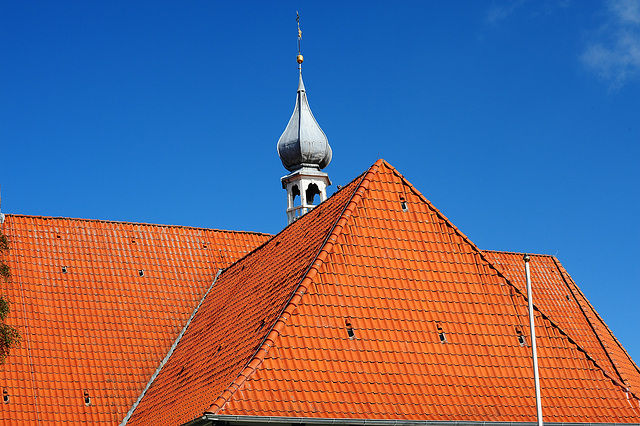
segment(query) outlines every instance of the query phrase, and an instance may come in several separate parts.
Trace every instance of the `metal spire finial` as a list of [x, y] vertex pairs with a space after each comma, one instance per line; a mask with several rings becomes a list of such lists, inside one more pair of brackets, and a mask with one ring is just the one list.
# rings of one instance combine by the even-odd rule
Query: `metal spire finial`
[[298, 11], [296, 11], [297, 17], [296, 19], [298, 28], [298, 48], [297, 63], [299, 64], [299, 68], [301, 71], [301, 65], [304, 60], [303, 56], [301, 53], [301, 42], [302, 32], [300, 28], [299, 21], [299, 15]]

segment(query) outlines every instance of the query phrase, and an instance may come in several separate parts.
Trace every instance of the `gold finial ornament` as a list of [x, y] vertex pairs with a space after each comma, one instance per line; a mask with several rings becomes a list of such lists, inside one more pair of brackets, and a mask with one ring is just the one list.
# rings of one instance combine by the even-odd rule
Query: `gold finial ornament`
[[298, 49], [297, 62], [300, 66], [303, 63], [304, 59], [303, 55], [301, 53], [301, 42], [302, 32], [300, 28], [299, 21], [299, 15], [298, 11], [296, 11], [297, 17], [296, 19], [298, 28]]

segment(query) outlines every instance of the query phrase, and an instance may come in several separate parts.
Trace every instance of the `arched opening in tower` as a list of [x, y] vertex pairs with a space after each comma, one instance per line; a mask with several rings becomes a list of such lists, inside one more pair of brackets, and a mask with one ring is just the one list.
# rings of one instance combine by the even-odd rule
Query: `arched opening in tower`
[[315, 195], [320, 195], [320, 191], [318, 187], [315, 183], [311, 183], [306, 190], [306, 199], [308, 204], [313, 204]]
[[296, 206], [296, 197], [299, 197], [301, 193], [299, 188], [298, 185], [293, 185], [291, 191], [292, 197], [293, 197], [292, 201], [292, 205]]

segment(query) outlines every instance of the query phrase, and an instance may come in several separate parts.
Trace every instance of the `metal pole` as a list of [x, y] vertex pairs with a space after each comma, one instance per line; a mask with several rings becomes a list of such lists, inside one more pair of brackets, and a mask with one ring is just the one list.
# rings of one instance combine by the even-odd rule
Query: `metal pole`
[[543, 422], [541, 400], [538, 366], [537, 350], [535, 330], [533, 308], [531, 283], [529, 262], [531, 257], [526, 253], [523, 258], [525, 265], [527, 293], [529, 317], [531, 338], [531, 342], [533, 362], [535, 389], [536, 400], [537, 420], [538, 426], [543, 426]]

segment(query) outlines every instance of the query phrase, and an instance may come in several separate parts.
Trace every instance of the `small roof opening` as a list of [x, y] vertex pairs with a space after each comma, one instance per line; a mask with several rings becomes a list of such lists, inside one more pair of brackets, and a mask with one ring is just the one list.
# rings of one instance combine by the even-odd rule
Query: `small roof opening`
[[446, 335], [443, 329], [440, 325], [437, 326], [438, 334], [438, 335], [440, 343], [447, 343], [447, 340]]
[[345, 324], [347, 331], [348, 336], [351, 340], [355, 339], [355, 333], [351, 323], [349, 319], [347, 319], [346, 321], [345, 319]]
[[404, 197], [401, 196], [400, 198], [401, 206], [403, 212], [408, 212], [408, 206], [407, 202]]

